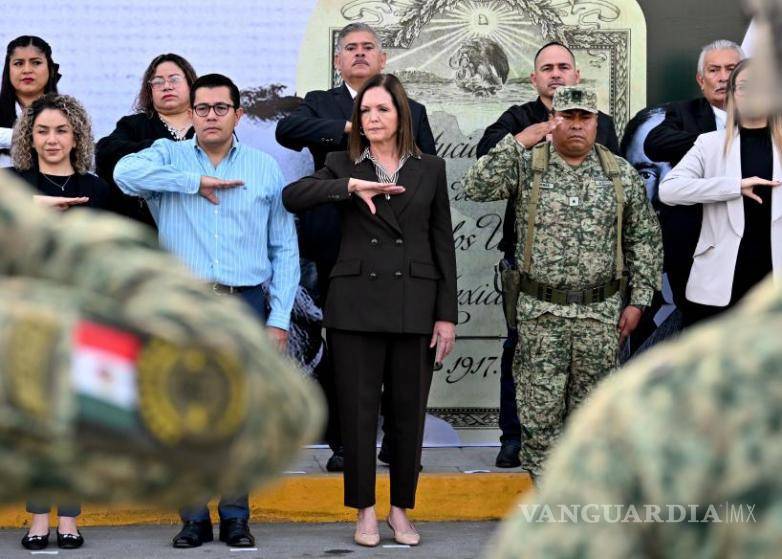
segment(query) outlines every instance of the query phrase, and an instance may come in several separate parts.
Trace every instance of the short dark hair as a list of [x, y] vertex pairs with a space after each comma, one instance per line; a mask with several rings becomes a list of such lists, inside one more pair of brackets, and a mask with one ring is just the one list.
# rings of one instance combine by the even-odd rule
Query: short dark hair
[[193, 84], [197, 78], [197, 74], [191, 64], [183, 57], [177, 54], [171, 53], [165, 53], [157, 56], [150, 62], [143, 75], [141, 83], [141, 88], [135, 103], [135, 110], [140, 113], [144, 113], [151, 117], [155, 114], [151, 90], [151, 86], [149, 82], [153, 77], [158, 66], [165, 62], [171, 62], [181, 69], [187, 82], [189, 88], [192, 88]]
[[358, 92], [355, 99], [353, 112], [351, 120], [352, 126], [348, 142], [349, 154], [354, 161], [358, 158], [369, 143], [366, 137], [362, 134], [361, 117], [361, 106], [364, 94], [370, 89], [378, 87], [387, 91], [392, 99], [398, 115], [398, 127], [396, 140], [399, 157], [410, 154], [418, 157], [421, 153], [415, 142], [412, 126], [412, 118], [408, 98], [403, 86], [395, 75], [380, 73], [368, 79]]
[[23, 35], [8, 42], [2, 76], [2, 83], [0, 87], [0, 127], [12, 127], [16, 120], [16, 110], [15, 106], [17, 101], [16, 93], [10, 79], [10, 60], [15, 48], [34, 47], [43, 53], [47, 63], [49, 78], [43, 92], [44, 94], [57, 93], [57, 83], [61, 77], [58, 71], [59, 65], [52, 60], [52, 50], [49, 44], [39, 36]]
[[196, 91], [201, 88], [209, 88], [226, 87], [229, 89], [232, 102], [235, 109], [240, 108], [240, 93], [238, 88], [232, 80], [224, 75], [214, 73], [212, 74], [207, 74], [198, 78], [191, 87], [190, 92], [190, 103], [192, 107], [195, 103]]
[[537, 68], [537, 61], [542, 52], [546, 49], [553, 46], [558, 46], [565, 49], [570, 55], [573, 61], [574, 66], [575, 68], [575, 56], [572, 50], [566, 45], [558, 41], [551, 41], [542, 46], [536, 53], [533, 61], [533, 65], [536, 70]]

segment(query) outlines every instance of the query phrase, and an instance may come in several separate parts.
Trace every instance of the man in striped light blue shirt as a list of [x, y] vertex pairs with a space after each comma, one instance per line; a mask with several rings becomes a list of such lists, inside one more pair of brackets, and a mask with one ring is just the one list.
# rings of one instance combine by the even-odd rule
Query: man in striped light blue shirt
[[[185, 262], [196, 275], [213, 284], [215, 291], [239, 294], [262, 318], [266, 312], [262, 284], [269, 281], [270, 312], [266, 321], [268, 333], [281, 350], [285, 347], [292, 309], [299, 281], [298, 245], [293, 217], [283, 207], [281, 197], [284, 180], [277, 164], [269, 155], [240, 144], [234, 138], [234, 129], [242, 115], [238, 87], [228, 78], [214, 73], [198, 78], [190, 92], [195, 137], [188, 141], [158, 140], [149, 148], [122, 158], [115, 167], [114, 178], [118, 186], [127, 194], [145, 198], [158, 227], [161, 245]], [[222, 498], [220, 502], [220, 539], [233, 547], [255, 545], [248, 526], [249, 511], [247, 495], [234, 498]], [[181, 510], [184, 527], [174, 539], [174, 547], [195, 547], [213, 539], [207, 506], [199, 506]]]

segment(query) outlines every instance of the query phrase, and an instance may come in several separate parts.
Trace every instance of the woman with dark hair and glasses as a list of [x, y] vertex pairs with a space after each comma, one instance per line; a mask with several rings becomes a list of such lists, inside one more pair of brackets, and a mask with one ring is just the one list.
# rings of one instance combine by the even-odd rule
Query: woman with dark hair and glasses
[[154, 141], [163, 138], [179, 141], [192, 138], [194, 133], [190, 108], [190, 89], [197, 77], [192, 65], [184, 58], [176, 54], [160, 54], [152, 60], [143, 74], [140, 91], [135, 104], [136, 114], [121, 118], [111, 134], [98, 141], [96, 148], [96, 173], [112, 186], [112, 207], [116, 212], [154, 227], [155, 223], [144, 200], [123, 194], [115, 184], [113, 178], [114, 168], [119, 160], [126, 155], [138, 152], [151, 146]]
[[23, 35], [12, 40], [7, 46], [0, 90], [0, 166], [8, 166], [10, 162], [10, 152], [13, 126], [26, 107], [46, 93], [57, 93], [57, 83], [60, 77], [58, 66], [52, 59], [52, 50], [47, 42], [36, 36]]

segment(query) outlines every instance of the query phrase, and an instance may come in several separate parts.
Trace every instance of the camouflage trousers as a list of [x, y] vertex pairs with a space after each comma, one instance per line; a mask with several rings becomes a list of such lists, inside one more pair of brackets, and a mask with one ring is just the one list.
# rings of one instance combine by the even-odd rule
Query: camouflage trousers
[[617, 365], [619, 334], [616, 324], [607, 324], [593, 319], [565, 318], [548, 313], [532, 320], [524, 320], [519, 323], [519, 340], [514, 358], [513, 371], [516, 389], [517, 407], [522, 430], [522, 447], [520, 455], [522, 466], [538, 477], [548, 453], [558, 437], [567, 418], [586, 397], [599, 381], [608, 375]]

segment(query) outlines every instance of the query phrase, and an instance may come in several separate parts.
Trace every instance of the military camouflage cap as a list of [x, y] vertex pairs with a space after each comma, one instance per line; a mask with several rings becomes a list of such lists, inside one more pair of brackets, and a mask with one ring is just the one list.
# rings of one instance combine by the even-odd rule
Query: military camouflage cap
[[557, 111], [578, 110], [582, 110], [594, 113], [598, 113], [597, 102], [597, 92], [592, 88], [579, 85], [573, 86], [561, 86], [556, 90], [553, 101], [553, 110]]

